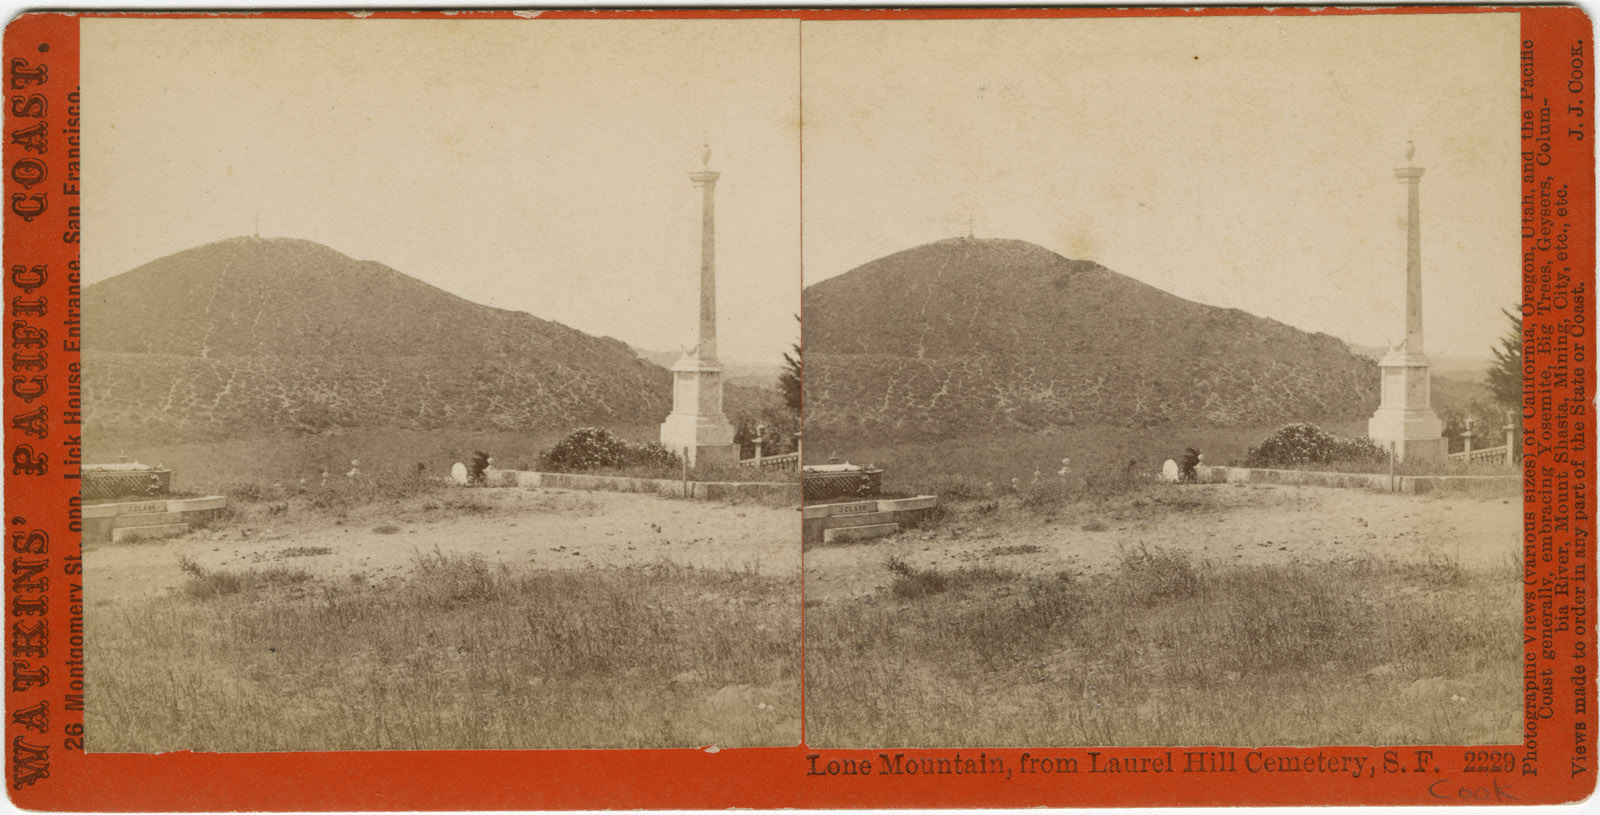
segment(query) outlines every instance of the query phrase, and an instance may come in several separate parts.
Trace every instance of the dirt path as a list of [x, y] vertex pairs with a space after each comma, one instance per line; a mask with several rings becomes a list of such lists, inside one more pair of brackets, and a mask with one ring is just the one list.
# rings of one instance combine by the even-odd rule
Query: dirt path
[[1292, 560], [1333, 561], [1370, 556], [1452, 560], [1468, 566], [1506, 566], [1520, 557], [1521, 509], [1517, 499], [1444, 498], [1330, 488], [1262, 485], [1208, 485], [1183, 488], [1177, 495], [1195, 499], [1191, 508], [1162, 508], [1157, 511], [1076, 509], [1051, 519], [1011, 506], [989, 515], [964, 512], [928, 531], [912, 530], [892, 538], [858, 544], [814, 547], [804, 552], [806, 602], [849, 598], [867, 593], [889, 582], [885, 561], [894, 555], [913, 565], [951, 570], [970, 565], [989, 565], [1032, 575], [1070, 571], [1086, 575], [1112, 566], [1123, 547], [1147, 546], [1175, 549], [1218, 565], [1287, 562]]
[[[793, 509], [674, 500], [637, 494], [548, 490], [491, 489], [472, 491], [485, 505], [483, 513], [449, 515], [415, 507], [364, 509], [343, 520], [312, 516], [198, 532], [163, 541], [88, 546], [85, 560], [91, 603], [151, 595], [182, 583], [178, 560], [186, 555], [207, 569], [291, 566], [334, 578], [360, 574], [373, 581], [406, 575], [417, 553], [476, 554], [514, 568], [583, 568], [658, 563], [751, 570], [783, 578], [799, 570], [798, 517]], [[1048, 519], [1011, 507], [989, 516], [963, 512], [933, 529], [860, 544], [815, 547], [805, 552], [805, 595], [820, 600], [863, 594], [886, 582], [885, 560], [895, 555], [913, 564], [950, 569], [985, 563], [1029, 574], [1092, 573], [1114, 564], [1122, 548], [1143, 545], [1178, 549], [1215, 564], [1347, 559], [1368, 556], [1458, 560], [1466, 566], [1506, 565], [1519, 556], [1520, 510], [1515, 499], [1436, 498], [1317, 487], [1211, 485], [1185, 488], [1203, 499], [1194, 509], [1076, 509]]]
[[648, 495], [506, 488], [471, 490], [482, 510], [461, 515], [420, 506], [362, 509], [341, 520], [326, 516], [290, 517], [279, 522], [224, 526], [162, 541], [88, 545], [85, 552], [86, 581], [91, 602], [102, 603], [155, 594], [182, 583], [179, 558], [187, 555], [205, 568], [249, 569], [276, 566], [303, 568], [317, 575], [341, 578], [358, 574], [375, 581], [408, 574], [417, 553], [478, 554], [490, 562], [526, 569], [571, 569], [670, 562], [681, 565], [749, 570], [780, 577], [799, 575], [798, 514], [794, 509], [676, 500]]

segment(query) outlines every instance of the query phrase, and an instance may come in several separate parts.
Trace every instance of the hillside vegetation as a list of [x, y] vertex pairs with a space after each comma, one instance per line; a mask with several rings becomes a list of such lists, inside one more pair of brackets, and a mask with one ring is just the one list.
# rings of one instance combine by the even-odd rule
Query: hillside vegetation
[[805, 413], [808, 432], [851, 430], [946, 435], [981, 430], [1100, 425], [1138, 427], [1179, 424], [1232, 427], [1308, 420], [1347, 421], [1366, 418], [1378, 404], [1378, 379], [1375, 363], [1350, 352], [1342, 341], [1241, 312], [1187, 301], [1085, 260], [1072, 260], [1023, 241], [961, 238], [936, 242], [888, 256], [805, 289], [803, 334], [806, 353]]
[[[671, 373], [639, 357], [625, 344], [522, 313], [475, 304], [373, 261], [359, 261], [312, 241], [245, 237], [229, 239], [170, 255], [84, 289], [84, 420], [90, 434], [180, 440], [232, 437], [277, 431], [310, 432], [360, 428], [494, 430], [659, 424], [671, 407]], [[762, 410], [777, 401], [776, 393], [730, 388], [728, 410]]]

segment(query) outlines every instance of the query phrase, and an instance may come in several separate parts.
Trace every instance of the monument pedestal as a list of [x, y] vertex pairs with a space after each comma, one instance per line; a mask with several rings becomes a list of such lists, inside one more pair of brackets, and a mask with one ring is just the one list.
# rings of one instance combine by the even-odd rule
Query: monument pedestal
[[1387, 451], [1392, 443], [1396, 461], [1419, 462], [1443, 461], [1447, 452], [1447, 441], [1443, 436], [1443, 424], [1431, 408], [1429, 366], [1424, 356], [1405, 353], [1404, 349], [1395, 349], [1379, 361], [1381, 373], [1381, 405], [1369, 421], [1368, 437]]
[[739, 457], [738, 446], [734, 443], [735, 429], [723, 413], [721, 366], [701, 359], [696, 355], [684, 355], [672, 368], [674, 376], [674, 409], [660, 426], [660, 443], [675, 454], [686, 455], [689, 466], [712, 465], [735, 465]]

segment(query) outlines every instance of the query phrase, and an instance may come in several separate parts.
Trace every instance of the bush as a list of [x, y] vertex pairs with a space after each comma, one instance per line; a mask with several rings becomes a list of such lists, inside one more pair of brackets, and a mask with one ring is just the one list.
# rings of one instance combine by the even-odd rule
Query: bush
[[631, 465], [652, 467], [656, 466], [676, 469], [680, 467], [682, 463], [681, 458], [658, 442], [648, 442], [642, 445], [630, 445]]
[[514, 587], [507, 568], [503, 563], [494, 569], [480, 554], [446, 554], [436, 546], [432, 553], [416, 553], [413, 558], [414, 573], [413, 584], [420, 593], [422, 607], [434, 610], [453, 608], [465, 604], [503, 600]]
[[1123, 596], [1130, 603], [1146, 606], [1197, 596], [1202, 590], [1202, 574], [1186, 554], [1180, 551], [1160, 548], [1153, 550], [1142, 544], [1137, 550], [1125, 549], [1120, 552], [1118, 567], [1114, 578], [1121, 587]]
[[540, 470], [552, 472], [564, 472], [623, 466], [626, 458], [628, 443], [604, 429], [593, 427], [577, 429], [540, 456]]
[[1280, 467], [1307, 464], [1324, 464], [1346, 461], [1380, 461], [1386, 459], [1388, 453], [1366, 438], [1348, 438], [1337, 436], [1309, 423], [1296, 423], [1282, 427], [1260, 444], [1250, 448], [1246, 453], [1245, 465], [1251, 467]]
[[208, 570], [188, 556], [180, 556], [178, 566], [186, 576], [183, 591], [188, 597], [204, 600], [228, 596], [245, 591], [302, 583], [311, 579], [310, 573], [304, 570], [276, 567], [259, 570], [232, 571], [223, 569]]
[[657, 442], [640, 445], [631, 444], [603, 428], [588, 427], [576, 430], [540, 456], [539, 468], [546, 472], [579, 472], [588, 470], [645, 466], [680, 467], [680, 458]]
[[1017, 573], [1009, 570], [986, 566], [969, 566], [950, 572], [941, 572], [934, 568], [918, 568], [895, 556], [891, 556], [886, 563], [887, 568], [895, 575], [891, 589], [896, 598], [911, 600], [978, 585], [1009, 582], [1018, 578]]

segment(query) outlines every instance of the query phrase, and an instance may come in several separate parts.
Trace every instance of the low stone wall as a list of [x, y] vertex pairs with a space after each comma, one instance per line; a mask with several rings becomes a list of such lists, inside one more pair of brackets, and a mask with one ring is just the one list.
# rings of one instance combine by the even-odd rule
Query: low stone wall
[[1352, 473], [1308, 470], [1285, 470], [1233, 467], [1202, 467], [1197, 469], [1198, 480], [1208, 483], [1263, 483], [1373, 489], [1408, 493], [1425, 494], [1455, 487], [1483, 486], [1489, 488], [1507, 487], [1516, 490], [1521, 480], [1517, 475], [1493, 476], [1391, 476], [1386, 473]]
[[1388, 474], [1352, 473], [1303, 470], [1287, 470], [1232, 467], [1202, 467], [1197, 468], [1197, 479], [1206, 483], [1260, 483], [1367, 488], [1387, 491], [1391, 489], [1391, 479]]
[[[798, 483], [776, 482], [685, 482], [674, 479], [657, 479], [528, 471], [506, 471], [500, 474], [501, 479], [498, 485], [528, 488], [548, 488], [660, 494], [671, 497], [686, 497], [703, 500], [737, 500], [746, 499], [799, 502], [799, 487]], [[689, 492], [685, 496], [685, 485]]]

